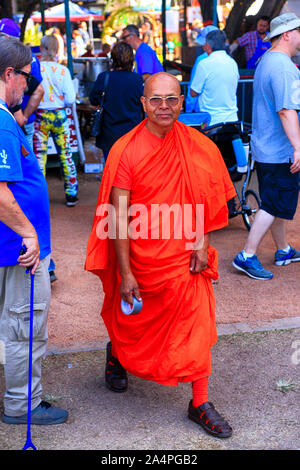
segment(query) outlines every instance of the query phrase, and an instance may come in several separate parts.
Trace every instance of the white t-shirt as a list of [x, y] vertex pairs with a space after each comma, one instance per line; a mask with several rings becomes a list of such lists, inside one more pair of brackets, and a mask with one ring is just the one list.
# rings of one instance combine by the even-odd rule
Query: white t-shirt
[[76, 100], [76, 95], [69, 69], [63, 65], [53, 61], [41, 61], [41, 72], [43, 79], [44, 96], [37, 108], [42, 109], [53, 110], [59, 108], [63, 108], [72, 104]]
[[232, 122], [238, 120], [237, 110], [238, 112], [236, 94], [239, 77], [239, 73], [237, 64], [224, 50], [219, 50], [211, 53], [208, 57], [203, 59], [198, 65], [190, 88], [199, 94], [199, 105], [200, 111], [209, 113], [211, 117], [210, 126], [222, 122]]

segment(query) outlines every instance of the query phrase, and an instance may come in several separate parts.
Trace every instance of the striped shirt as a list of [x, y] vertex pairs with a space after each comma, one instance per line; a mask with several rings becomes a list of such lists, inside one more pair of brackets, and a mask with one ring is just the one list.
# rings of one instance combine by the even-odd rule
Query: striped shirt
[[248, 62], [254, 54], [256, 49], [259, 36], [258, 32], [256, 31], [251, 31], [246, 33], [239, 38], [237, 38], [237, 43], [238, 41], [239, 45], [245, 48], [246, 61]]

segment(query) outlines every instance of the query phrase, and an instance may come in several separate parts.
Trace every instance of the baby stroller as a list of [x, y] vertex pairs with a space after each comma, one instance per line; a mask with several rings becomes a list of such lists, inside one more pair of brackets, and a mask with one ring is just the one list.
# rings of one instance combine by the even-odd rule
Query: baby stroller
[[[254, 217], [260, 206], [260, 200], [258, 194], [252, 189], [247, 189], [254, 169], [254, 162], [251, 158], [251, 151], [249, 147], [250, 137], [250, 132], [244, 129], [242, 122], [230, 122], [228, 123], [221, 123], [204, 128], [193, 126], [212, 140], [218, 147], [222, 155], [234, 186], [236, 190], [237, 197], [228, 202], [229, 218], [241, 215], [247, 229], [250, 230]], [[240, 166], [240, 157], [244, 158], [244, 165]], [[241, 189], [237, 183], [243, 180]]]

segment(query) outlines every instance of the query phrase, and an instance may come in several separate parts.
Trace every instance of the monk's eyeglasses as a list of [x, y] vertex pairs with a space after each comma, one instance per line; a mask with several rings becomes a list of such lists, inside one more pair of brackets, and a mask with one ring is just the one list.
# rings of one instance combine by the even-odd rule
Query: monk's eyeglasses
[[18, 69], [14, 69], [14, 72], [17, 74], [23, 75], [26, 79], [27, 83], [28, 86], [30, 80], [32, 77], [32, 75], [31, 74]]
[[168, 106], [173, 107], [178, 105], [179, 101], [179, 97], [175, 96], [162, 97], [158, 96], [152, 97], [149, 98], [145, 96], [145, 100], [146, 98], [149, 102], [151, 106], [156, 107], [161, 106], [164, 101]]

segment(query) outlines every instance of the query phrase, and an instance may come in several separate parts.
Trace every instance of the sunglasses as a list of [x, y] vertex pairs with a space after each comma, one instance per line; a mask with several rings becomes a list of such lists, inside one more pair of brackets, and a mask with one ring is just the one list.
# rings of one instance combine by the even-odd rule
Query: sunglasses
[[149, 98], [145, 97], [149, 102], [151, 106], [156, 107], [161, 106], [164, 101], [167, 105], [167, 106], [172, 107], [177, 106], [179, 102], [179, 97], [174, 96], [170, 96], [166, 97], [154, 96], [156, 97], [151, 97]]
[[121, 40], [126, 41], [126, 39], [132, 35], [133, 34], [128, 34], [125, 36], [121, 37]]
[[29, 82], [32, 77], [32, 75], [31, 74], [18, 69], [14, 69], [14, 72], [17, 74], [22, 75], [26, 78], [27, 84], [27, 86]]

